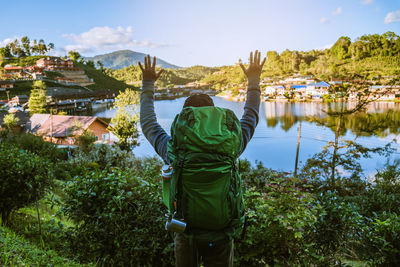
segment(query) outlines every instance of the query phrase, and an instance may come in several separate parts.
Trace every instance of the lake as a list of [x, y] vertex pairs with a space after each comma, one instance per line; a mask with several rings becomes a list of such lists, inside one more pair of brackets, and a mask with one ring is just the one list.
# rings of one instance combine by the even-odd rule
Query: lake
[[[322, 149], [328, 141], [334, 141], [335, 119], [328, 117], [323, 110], [334, 108], [337, 103], [329, 104], [318, 102], [300, 102], [296, 103], [282, 102], [262, 102], [260, 108], [260, 119], [254, 135], [241, 157], [247, 159], [254, 164], [256, 160], [261, 161], [264, 166], [274, 169], [286, 171], [294, 171], [298, 133], [298, 127], [301, 121], [301, 133], [299, 157], [300, 164]], [[368, 147], [383, 146], [397, 137], [400, 129], [400, 104], [392, 102], [376, 102], [369, 105], [366, 112], [344, 120], [344, 129], [342, 133], [344, 139], [353, 140], [357, 135], [357, 142]], [[160, 100], [155, 102], [155, 109], [159, 124], [169, 133], [171, 125], [175, 116], [182, 109], [185, 98], [181, 98], [174, 100]], [[244, 102], [232, 102], [220, 97], [213, 97], [215, 105], [233, 110], [240, 120], [243, 113]], [[373, 173], [384, 165], [386, 159], [375, 155], [372, 159], [364, 159], [360, 162], [368, 174]], [[141, 133], [139, 140], [140, 145], [133, 150], [134, 154], [138, 156], [151, 156], [156, 155], [152, 147]], [[108, 109], [94, 106], [93, 111], [95, 116], [110, 118], [114, 116], [117, 111]], [[399, 149], [399, 144], [395, 142], [396, 151], [391, 158], [400, 158]]]

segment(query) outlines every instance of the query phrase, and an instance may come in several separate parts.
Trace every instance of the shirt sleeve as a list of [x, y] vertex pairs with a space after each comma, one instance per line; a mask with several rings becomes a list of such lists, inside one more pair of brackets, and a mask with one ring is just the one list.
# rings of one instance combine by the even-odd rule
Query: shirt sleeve
[[249, 78], [248, 80], [247, 97], [246, 102], [244, 108], [244, 112], [240, 122], [242, 130], [243, 142], [241, 153], [245, 150], [246, 146], [253, 136], [254, 132], [259, 120], [259, 108], [261, 100], [260, 101], [261, 93], [259, 84], [261, 79], [257, 78]]
[[143, 80], [142, 90], [140, 97], [140, 123], [143, 133], [146, 138], [154, 148], [157, 154], [163, 159], [165, 163], [169, 163], [167, 152], [167, 143], [171, 138], [166, 132], [159, 124], [157, 120], [154, 108], [154, 81], [150, 80]]

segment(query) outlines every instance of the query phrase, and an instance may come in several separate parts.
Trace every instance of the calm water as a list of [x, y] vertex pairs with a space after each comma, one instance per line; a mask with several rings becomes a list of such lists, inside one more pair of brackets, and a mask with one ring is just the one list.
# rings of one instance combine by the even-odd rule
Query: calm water
[[[260, 161], [267, 167], [287, 171], [293, 171], [295, 162], [298, 126], [301, 121], [301, 135], [299, 159], [301, 164], [324, 147], [328, 141], [334, 141], [334, 121], [323, 112], [328, 106], [322, 103], [297, 103], [275, 102], [262, 102], [260, 109], [260, 120], [253, 137], [241, 157], [250, 160], [251, 162]], [[400, 107], [399, 103], [380, 102], [368, 105], [368, 113], [352, 117], [345, 121], [345, 130], [343, 130], [343, 138], [353, 140], [358, 134], [357, 141], [361, 144], [370, 147], [382, 146], [396, 138], [400, 128]], [[155, 102], [155, 109], [159, 124], [169, 133], [172, 122], [175, 116], [182, 108], [185, 98], [173, 100], [163, 100]], [[229, 101], [219, 97], [213, 97], [216, 106], [232, 109], [238, 117], [242, 116], [244, 103]], [[140, 145], [133, 150], [136, 156], [152, 156], [157, 154], [141, 133], [139, 141]], [[367, 173], [372, 173], [381, 168], [385, 162], [385, 158], [376, 156], [372, 159], [362, 160], [362, 164]], [[115, 110], [108, 110], [104, 107], [94, 108], [94, 115], [101, 117], [112, 118], [115, 114]], [[396, 151], [392, 158], [400, 157], [398, 153], [399, 145], [395, 143]]]

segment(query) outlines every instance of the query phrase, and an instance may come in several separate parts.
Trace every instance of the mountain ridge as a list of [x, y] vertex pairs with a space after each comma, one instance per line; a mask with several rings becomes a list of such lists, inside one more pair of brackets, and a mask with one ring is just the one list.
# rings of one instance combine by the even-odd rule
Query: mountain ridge
[[[127, 67], [131, 65], [137, 65], [139, 61], [143, 63], [146, 55], [145, 53], [136, 52], [131, 50], [120, 50], [112, 52], [91, 57], [85, 57], [86, 60], [91, 60], [95, 62], [100, 61], [106, 68], [117, 69], [121, 69]], [[157, 66], [161, 66], [163, 68], [179, 69], [181, 67], [167, 62], [161, 59], [157, 58]]]

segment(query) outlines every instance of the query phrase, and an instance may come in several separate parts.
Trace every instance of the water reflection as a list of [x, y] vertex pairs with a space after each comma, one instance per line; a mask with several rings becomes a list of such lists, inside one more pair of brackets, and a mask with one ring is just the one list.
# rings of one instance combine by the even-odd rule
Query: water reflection
[[[297, 126], [302, 120], [300, 154], [300, 162], [304, 162], [314, 154], [320, 152], [327, 143], [335, 139], [334, 132], [337, 118], [328, 117], [322, 110], [329, 108], [329, 105], [319, 102], [298, 103], [278, 102], [265, 102], [260, 105], [260, 119], [252, 140], [241, 157], [250, 160], [251, 162], [260, 161], [266, 166], [270, 168], [288, 171], [293, 171], [295, 162], [297, 139]], [[360, 114], [344, 119], [341, 134], [345, 139], [353, 140], [356, 134], [360, 136], [357, 141], [366, 146], [371, 147], [383, 146], [392, 140], [399, 131], [400, 117], [400, 105], [396, 103], [377, 102], [367, 106], [368, 113]], [[155, 106], [158, 123], [169, 133], [175, 115], [181, 111], [185, 98], [173, 100], [166, 100], [156, 101]], [[239, 119], [242, 115], [244, 102], [234, 102], [218, 97], [213, 97], [215, 105], [233, 110]], [[141, 133], [139, 139], [140, 145], [133, 150], [136, 156], [155, 156], [154, 150]], [[380, 157], [375, 157], [371, 159], [362, 160], [362, 165], [369, 171], [374, 171], [382, 167], [387, 159]], [[100, 107], [94, 111], [96, 116], [110, 118], [115, 116], [115, 110]], [[330, 106], [335, 108], [339, 104], [335, 103]]]
[[[268, 127], [273, 128], [279, 126], [286, 132], [300, 121], [304, 121], [328, 128], [334, 132], [338, 122], [338, 117], [327, 116], [325, 110], [339, 110], [340, 103], [323, 103], [319, 102], [305, 103], [271, 102], [262, 103], [266, 121]], [[359, 136], [369, 136], [386, 137], [392, 134], [398, 134], [400, 130], [400, 104], [392, 102], [378, 102], [369, 104], [364, 112], [359, 112], [351, 115], [347, 115], [342, 118], [340, 135], [345, 136], [349, 130], [351, 134]], [[353, 107], [356, 103], [346, 103], [345, 105], [349, 108]]]

